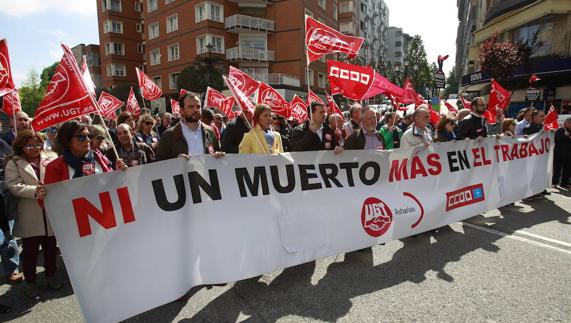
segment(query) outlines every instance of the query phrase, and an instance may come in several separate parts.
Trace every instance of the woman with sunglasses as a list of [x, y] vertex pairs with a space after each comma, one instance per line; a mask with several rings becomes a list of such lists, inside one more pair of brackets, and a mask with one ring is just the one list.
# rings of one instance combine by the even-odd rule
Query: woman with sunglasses
[[57, 250], [55, 237], [44, 210], [36, 201], [44, 197], [45, 191], [43, 184], [46, 166], [53, 160], [57, 158], [57, 154], [50, 151], [44, 151], [44, 142], [41, 136], [31, 130], [23, 130], [18, 132], [12, 147], [14, 153], [6, 158], [5, 175], [7, 186], [11, 193], [18, 198], [18, 210], [14, 230], [14, 235], [22, 238], [23, 246], [23, 270], [26, 283], [25, 292], [28, 297], [35, 298], [39, 296], [39, 292], [36, 286], [37, 275], [36, 266], [40, 245], [44, 254], [45, 272], [49, 289], [61, 289], [61, 284], [55, 279]]
[[[107, 164], [106, 159], [100, 152], [92, 149], [91, 144], [92, 136], [88, 125], [79, 122], [75, 120], [71, 120], [62, 124], [59, 128], [57, 138], [63, 154], [47, 166], [45, 178], [45, 184], [53, 183], [75, 178], [112, 171], [112, 168]], [[120, 158], [116, 163], [117, 169], [126, 169], [126, 166]]]
[[456, 126], [456, 118], [449, 116], [444, 116], [440, 121], [437, 127], [437, 132], [436, 136], [434, 140], [436, 142], [445, 142], [452, 141], [457, 139], [454, 130]]
[[153, 129], [155, 124], [155, 119], [150, 115], [146, 114], [140, 116], [139, 119], [137, 129], [136, 138], [138, 142], [144, 143], [151, 147], [155, 152], [158, 148], [159, 136]]

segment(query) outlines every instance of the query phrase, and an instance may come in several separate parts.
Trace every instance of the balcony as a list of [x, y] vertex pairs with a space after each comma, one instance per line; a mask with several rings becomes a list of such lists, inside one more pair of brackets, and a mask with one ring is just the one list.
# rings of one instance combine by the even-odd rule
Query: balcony
[[252, 73], [251, 76], [255, 79], [271, 85], [282, 85], [295, 86], [299, 87], [301, 83], [300, 84], [300, 79], [294, 76], [286, 74], [280, 73]]
[[231, 32], [238, 32], [236, 33], [245, 32], [273, 32], [275, 29], [275, 25], [274, 21], [266, 19], [244, 15], [238, 14], [225, 18], [225, 28]]
[[274, 61], [275, 59], [275, 51], [255, 48], [244, 47], [238, 46], [239, 47], [227, 48], [226, 51], [226, 59], [231, 60], [256, 61], [263, 61], [261, 62]]

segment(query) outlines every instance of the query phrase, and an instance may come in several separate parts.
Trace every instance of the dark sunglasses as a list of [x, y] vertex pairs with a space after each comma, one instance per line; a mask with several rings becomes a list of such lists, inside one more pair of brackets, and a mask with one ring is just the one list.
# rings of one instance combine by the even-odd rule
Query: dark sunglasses
[[48, 133], [52, 133], [51, 134], [57, 133], [57, 130], [59, 129], [55, 128], [49, 128], [45, 131]]
[[144, 123], [148, 126], [153, 126], [154, 124], [154, 122], [146, 122]]
[[86, 135], [84, 134], [80, 134], [78, 135], [74, 135], [74, 137], [78, 139], [81, 142], [85, 142], [85, 141], [93, 139], [93, 136], [90, 134]]

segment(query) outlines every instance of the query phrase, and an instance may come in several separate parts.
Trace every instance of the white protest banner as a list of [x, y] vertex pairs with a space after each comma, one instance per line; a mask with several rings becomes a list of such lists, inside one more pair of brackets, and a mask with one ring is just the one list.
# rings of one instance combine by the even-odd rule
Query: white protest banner
[[102, 174], [49, 185], [46, 202], [47, 211], [62, 251], [67, 270], [85, 318], [89, 322], [106, 322], [119, 321], [177, 299], [193, 286], [236, 281], [320, 258], [367, 247], [416, 234], [468, 218], [541, 192], [548, 186], [551, 177], [552, 133], [542, 132], [527, 139], [506, 137], [435, 144], [425, 147], [384, 151], [346, 151], [338, 155], [328, 152], [308, 152], [277, 155], [229, 155], [218, 160], [209, 156], [193, 157], [188, 161], [180, 158], [131, 168], [125, 171]]

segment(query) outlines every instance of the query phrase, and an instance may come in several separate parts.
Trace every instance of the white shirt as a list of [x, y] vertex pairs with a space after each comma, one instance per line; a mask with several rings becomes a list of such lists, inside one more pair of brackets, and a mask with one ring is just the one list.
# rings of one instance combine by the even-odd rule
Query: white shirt
[[529, 124], [529, 122], [525, 119], [523, 119], [523, 120], [517, 123], [515, 130], [515, 135], [516, 135], [520, 136], [524, 134], [523, 133], [524, 128], [526, 128]]
[[320, 127], [320, 128], [316, 130], [316, 134], [317, 134], [321, 141], [323, 141], [323, 126]]
[[430, 131], [426, 128], [423, 130], [413, 125], [407, 129], [404, 133], [401, 138], [401, 142], [400, 147], [405, 148], [424, 145], [424, 144], [432, 142]]
[[185, 123], [181, 122], [182, 133], [187, 143], [188, 149], [188, 155], [191, 156], [204, 155], [204, 147], [202, 135], [202, 125], [199, 121], [197, 129], [193, 130], [186, 125]]

